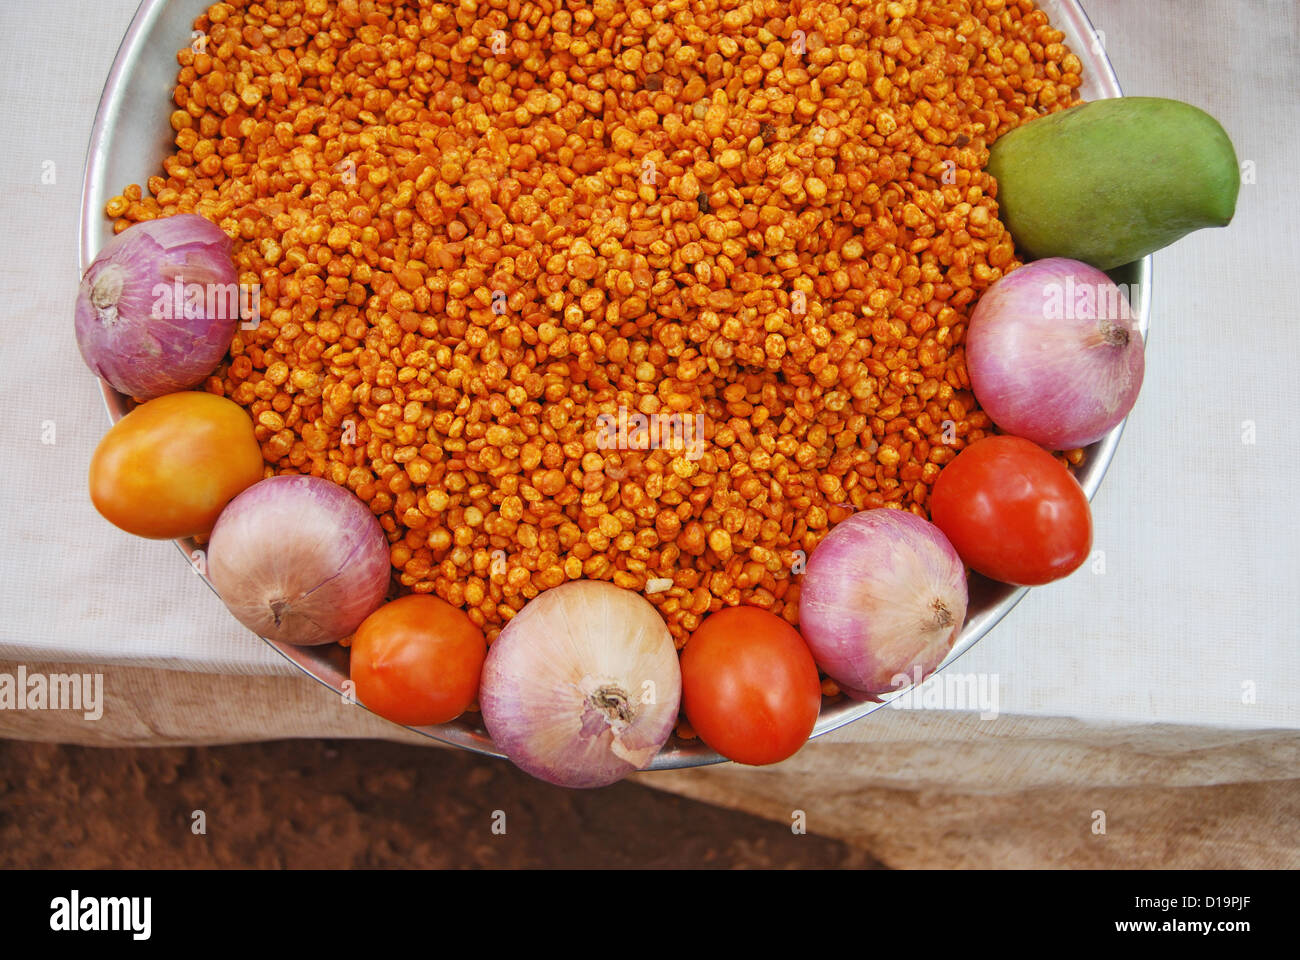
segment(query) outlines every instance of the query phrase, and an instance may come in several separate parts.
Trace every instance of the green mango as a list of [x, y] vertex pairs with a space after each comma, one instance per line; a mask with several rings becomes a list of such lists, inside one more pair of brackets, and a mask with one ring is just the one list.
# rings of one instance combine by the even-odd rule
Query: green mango
[[1162, 98], [1125, 97], [1091, 102], [1036, 119], [1005, 134], [992, 145], [987, 170], [997, 180], [1000, 214], [1020, 250], [1030, 258], [1064, 257], [1082, 261], [1104, 270], [1134, 261], [1200, 228], [1227, 225], [1233, 217], [1241, 176], [1234, 148], [1222, 126], [1212, 116], [1189, 104]]

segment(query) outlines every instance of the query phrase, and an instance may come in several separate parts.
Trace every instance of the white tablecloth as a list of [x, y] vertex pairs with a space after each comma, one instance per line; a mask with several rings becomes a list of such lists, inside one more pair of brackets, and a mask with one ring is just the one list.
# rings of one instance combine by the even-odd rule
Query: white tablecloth
[[[1096, 560], [1063, 582], [1037, 590], [952, 670], [996, 678], [1000, 714], [1115, 722], [1265, 729], [1300, 727], [1300, 546], [1295, 459], [1300, 392], [1296, 299], [1300, 74], [1300, 6], [1277, 0], [1087, 0], [1127, 94], [1179, 97], [1219, 117], [1253, 171], [1231, 228], [1197, 233], [1156, 256], [1152, 327], [1143, 392], [1094, 507]], [[2, 421], [9, 467], [0, 490], [0, 659], [149, 666], [219, 674], [286, 674], [294, 669], [232, 619], [170, 544], [140, 540], [116, 530], [96, 514], [86, 494], [87, 461], [107, 425], [96, 383], [78, 358], [71, 309], [78, 278], [76, 234], [85, 146], [102, 85], [135, 0], [26, 0], [0, 5], [0, 204], [9, 240], [0, 267], [0, 367], [6, 411]], [[840, 742], [872, 738], [871, 719], [833, 735]]]

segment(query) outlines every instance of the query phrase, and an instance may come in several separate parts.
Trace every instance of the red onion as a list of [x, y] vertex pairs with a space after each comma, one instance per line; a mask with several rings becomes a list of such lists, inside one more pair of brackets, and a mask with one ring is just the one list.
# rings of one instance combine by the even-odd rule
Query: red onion
[[861, 699], [896, 689], [897, 675], [932, 672], [951, 649], [964, 623], [968, 599], [965, 568], [949, 541], [935, 525], [907, 511], [883, 508], [854, 514], [837, 525], [817, 547], [809, 559], [800, 590], [800, 629], [819, 666], [850, 696]]
[[1122, 290], [1102, 272], [1086, 264], [1061, 257], [1034, 261], [998, 280], [982, 296], [972, 314], [966, 338], [966, 360], [974, 396], [996, 425], [1008, 433], [1023, 437], [1051, 450], [1073, 449], [1096, 442], [1126, 417], [1136, 401], [1144, 375], [1144, 348], [1136, 316]]
[[672, 637], [655, 608], [640, 595], [605, 582], [583, 580], [564, 584], [541, 593], [508, 623], [491, 646], [483, 669], [479, 699], [484, 723], [496, 746], [523, 770], [547, 782], [570, 787], [605, 786], [647, 766], [671, 734], [678, 715], [681, 690], [680, 666]]
[[222, 512], [210, 538], [208, 564], [210, 579], [232, 614], [252, 631], [270, 639], [302, 645], [315, 645], [339, 641], [354, 632], [364, 619], [382, 604], [390, 582], [389, 549], [381, 525], [366, 504], [345, 489], [319, 477], [287, 475], [261, 480], [236, 497]]
[[229, 348], [240, 318], [240, 291], [231, 254], [232, 240], [216, 225], [199, 215], [182, 214], [135, 224], [107, 243], [82, 277], [76, 305], [76, 336], [81, 353], [89, 368], [121, 393], [143, 400], [195, 386], [212, 372]]

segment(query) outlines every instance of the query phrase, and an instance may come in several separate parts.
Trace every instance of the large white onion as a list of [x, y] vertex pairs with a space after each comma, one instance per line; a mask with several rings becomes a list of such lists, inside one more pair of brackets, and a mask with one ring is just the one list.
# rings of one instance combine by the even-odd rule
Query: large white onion
[[491, 646], [483, 670], [480, 692], [481, 715], [495, 745], [523, 770], [545, 781], [568, 787], [605, 786], [647, 766], [671, 734], [678, 715], [681, 690], [680, 666], [672, 637], [656, 609], [640, 595], [605, 582], [574, 581], [543, 592], [510, 621]]
[[222, 512], [210, 538], [208, 565], [210, 579], [232, 614], [251, 630], [266, 638], [301, 645], [316, 645], [339, 641], [354, 632], [364, 619], [382, 603], [389, 586], [391, 572], [387, 540], [375, 515], [361, 500], [347, 490], [319, 477], [287, 475], [263, 479], [240, 494]]

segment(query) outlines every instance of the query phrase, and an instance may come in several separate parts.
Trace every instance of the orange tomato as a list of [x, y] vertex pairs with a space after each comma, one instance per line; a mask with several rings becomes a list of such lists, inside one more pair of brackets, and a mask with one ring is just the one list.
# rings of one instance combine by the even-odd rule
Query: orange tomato
[[692, 728], [709, 747], [731, 760], [750, 765], [774, 764], [794, 754], [810, 737], [820, 711], [821, 691], [818, 670], [806, 642], [787, 621], [759, 607], [742, 606], [726, 608], [708, 617], [690, 637], [681, 654], [683, 709]]
[[419, 726], [449, 722], [465, 711], [476, 699], [487, 646], [483, 632], [463, 612], [437, 597], [425, 594], [412, 594], [397, 599], [375, 610], [361, 625], [352, 638], [350, 674], [357, 699], [374, 713], [400, 724]]
[[189, 536], [208, 537], [226, 503], [263, 477], [264, 461], [248, 414], [233, 401], [204, 392], [184, 391], [150, 400], [130, 412], [107, 432], [92, 456], [89, 475], [90, 497], [97, 510], [110, 522], [129, 533], [152, 539], [172, 539]]

